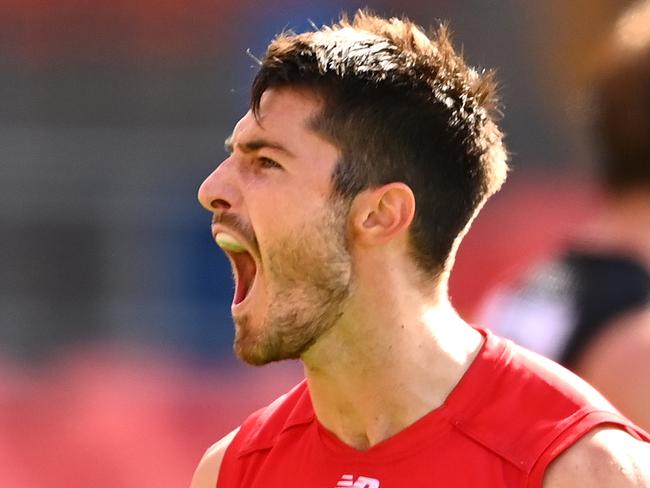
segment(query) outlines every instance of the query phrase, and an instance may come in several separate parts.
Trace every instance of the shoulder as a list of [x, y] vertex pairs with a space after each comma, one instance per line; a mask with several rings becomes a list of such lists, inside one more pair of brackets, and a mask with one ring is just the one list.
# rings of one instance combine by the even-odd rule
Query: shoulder
[[620, 410], [643, 428], [650, 430], [650, 411], [647, 406], [650, 402], [650, 325], [650, 306], [643, 310], [628, 314], [614, 321], [588, 345], [580, 357], [576, 366], [578, 373], [597, 388], [613, 402]]
[[582, 415], [590, 411], [603, 411], [617, 413], [610, 403], [596, 390], [576, 375], [552, 360], [517, 345], [508, 340], [502, 339], [486, 331], [489, 354], [485, 355], [487, 366], [483, 370], [480, 381], [489, 397], [490, 401], [507, 411], [515, 405], [525, 405], [527, 409], [517, 412], [517, 416], [522, 418], [528, 431], [530, 423], [536, 420], [545, 421], [563, 421], [574, 415]]
[[260, 409], [248, 416], [241, 426], [217, 442], [207, 450], [195, 471], [191, 488], [215, 488], [219, 475], [227, 486], [238, 486], [240, 475], [249, 467], [250, 455], [256, 452], [264, 452], [273, 447], [281, 434], [286, 430], [295, 426], [310, 423], [314, 416], [305, 381], [303, 381], [287, 393], [283, 395], [267, 406]]
[[602, 394], [583, 379], [559, 364], [541, 355], [514, 344], [510, 344], [511, 353], [506, 370], [507, 378], [514, 382], [523, 382], [522, 387], [528, 396], [529, 403], [542, 402], [539, 413], [545, 418], [547, 405], [549, 402], [561, 408], [563, 415], [569, 415], [583, 413], [587, 411], [605, 411], [619, 414], [618, 412]]
[[218, 476], [223, 458], [227, 449], [238, 432], [239, 429], [236, 429], [214, 444], [206, 451], [199, 463], [194, 473], [191, 484], [191, 488], [215, 488], [217, 483]]
[[534, 473], [533, 477], [540, 484], [545, 467], [563, 450], [599, 424], [608, 423], [627, 425], [625, 421], [605, 399], [586, 383], [565, 369], [548, 359], [519, 347], [486, 331], [486, 340], [483, 350], [464, 378], [457, 392], [456, 399], [462, 398], [450, 414], [457, 429], [524, 471]]
[[589, 488], [597, 486], [628, 488], [650, 487], [650, 444], [636, 439], [623, 430], [607, 427], [603, 427], [590, 432], [561, 455], [549, 466], [544, 477], [543, 488]]

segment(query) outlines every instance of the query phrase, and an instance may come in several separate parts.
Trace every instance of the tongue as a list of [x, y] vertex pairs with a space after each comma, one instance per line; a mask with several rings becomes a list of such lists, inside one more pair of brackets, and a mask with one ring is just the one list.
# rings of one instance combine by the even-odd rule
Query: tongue
[[254, 260], [248, 252], [240, 252], [232, 255], [237, 270], [236, 287], [234, 300], [234, 304], [237, 304], [241, 302], [245, 299], [249, 292], [254, 280], [256, 272], [256, 265]]

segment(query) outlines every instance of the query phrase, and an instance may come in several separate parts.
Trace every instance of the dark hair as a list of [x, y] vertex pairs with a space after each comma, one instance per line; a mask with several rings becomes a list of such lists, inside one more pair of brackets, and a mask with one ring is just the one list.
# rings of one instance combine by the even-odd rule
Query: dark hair
[[496, 99], [492, 73], [479, 73], [468, 66], [453, 49], [445, 26], [440, 26], [430, 39], [418, 26], [406, 19], [383, 19], [365, 11], [358, 11], [351, 22], [345, 16], [336, 24], [303, 34], [283, 33], [270, 43], [252, 87], [251, 109], [257, 115], [263, 92], [271, 88], [290, 87], [310, 90], [322, 100], [322, 110], [313, 121], [313, 129], [340, 148], [341, 158], [332, 176], [335, 196], [350, 200], [360, 191], [396, 181], [404, 182], [413, 190], [416, 200], [416, 214], [410, 230], [411, 255], [426, 274], [438, 274], [447, 270], [453, 259], [456, 245], [487, 198], [499, 189], [507, 173], [506, 152], [502, 143], [502, 134], [495, 123]]
[[602, 153], [601, 165], [602, 179], [609, 190], [615, 192], [636, 188], [650, 189], [650, 1], [644, 1], [636, 4], [619, 19], [602, 56], [600, 70], [596, 80], [595, 99], [595, 134]]

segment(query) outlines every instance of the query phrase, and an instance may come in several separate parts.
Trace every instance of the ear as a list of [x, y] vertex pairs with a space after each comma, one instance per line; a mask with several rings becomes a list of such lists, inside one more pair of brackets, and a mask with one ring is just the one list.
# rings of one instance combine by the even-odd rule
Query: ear
[[350, 211], [352, 231], [353, 236], [359, 243], [370, 246], [383, 244], [393, 239], [406, 231], [413, 220], [415, 212], [415, 198], [410, 186], [400, 182], [394, 182], [376, 188], [363, 191], [355, 198]]

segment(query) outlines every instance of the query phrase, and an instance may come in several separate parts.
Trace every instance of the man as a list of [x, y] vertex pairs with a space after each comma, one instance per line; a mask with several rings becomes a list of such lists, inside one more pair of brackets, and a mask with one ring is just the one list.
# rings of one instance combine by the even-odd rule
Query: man
[[650, 0], [644, 0], [635, 4], [620, 17], [608, 37], [593, 77], [594, 125], [595, 139], [600, 155], [599, 178], [604, 196], [602, 206], [596, 216], [581, 228], [561, 254], [546, 262], [537, 264], [513, 283], [501, 285], [488, 296], [479, 315], [482, 323], [503, 335], [570, 368], [593, 385], [627, 416], [646, 430], [650, 428], [650, 283]]
[[237, 429], [209, 449], [195, 472], [192, 488], [279, 487], [541, 486], [563, 487], [650, 486], [648, 436], [620, 415], [597, 393], [557, 366], [464, 323], [447, 299], [447, 282], [457, 246], [480, 208], [506, 177], [506, 153], [492, 113], [496, 105], [491, 77], [475, 72], [455, 53], [443, 28], [431, 40], [408, 20], [385, 20], [360, 11], [353, 19], [308, 34], [282, 34], [270, 44], [253, 85], [251, 109], [238, 123], [226, 144], [230, 156], [203, 182], [198, 195], [203, 206], [213, 213], [213, 234], [232, 262], [236, 284], [232, 308], [236, 328], [235, 349], [241, 359], [255, 365], [291, 358], [301, 359], [307, 379], [271, 405], [253, 414]]

